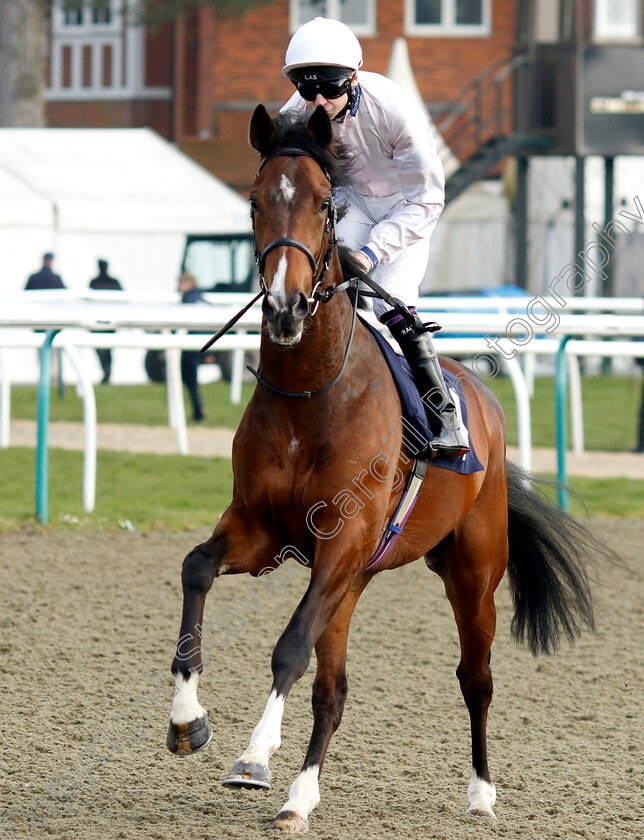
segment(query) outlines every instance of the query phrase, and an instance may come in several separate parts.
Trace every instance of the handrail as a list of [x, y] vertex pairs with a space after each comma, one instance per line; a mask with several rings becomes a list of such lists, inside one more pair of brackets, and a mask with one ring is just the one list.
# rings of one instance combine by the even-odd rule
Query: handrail
[[466, 84], [462, 90], [450, 101], [450, 107], [448, 115], [442, 119], [438, 117], [435, 121], [437, 129], [443, 134], [469, 109], [474, 101], [482, 95], [505, 81], [507, 77], [519, 67], [531, 61], [527, 55], [519, 55], [508, 58], [497, 59]]
[[[447, 145], [456, 156], [467, 159], [482, 151], [491, 140], [512, 136], [511, 116], [512, 112], [509, 102], [512, 91], [509, 85], [517, 69], [531, 61], [531, 57], [524, 55], [516, 55], [508, 58], [497, 59], [469, 82], [449, 104], [449, 112], [444, 118], [436, 117], [436, 126]], [[504, 99], [508, 99], [508, 106], [504, 106]]]
[[450, 127], [453, 123], [467, 108], [466, 104], [458, 105], [459, 101], [465, 103], [471, 90], [478, 90], [485, 80], [501, 66], [506, 65], [510, 59], [504, 58], [499, 58], [484, 68], [465, 85], [459, 92], [449, 103], [449, 112], [445, 118], [436, 117], [435, 122], [437, 127], [442, 133]]
[[[421, 296], [417, 307], [424, 312], [439, 311], [472, 311], [491, 312], [510, 309], [526, 311], [526, 306], [531, 300], [539, 298], [550, 308], [559, 311], [579, 311], [591, 313], [619, 313], [644, 314], [644, 297], [601, 296], [568, 296], [556, 295], [534, 296], [522, 289], [516, 289], [517, 293], [511, 295], [503, 294], [504, 286], [498, 294], [495, 287], [491, 287], [488, 294], [478, 294], [464, 290], [457, 293], [437, 293]], [[12, 308], [30, 304], [28, 311], [36, 311], [31, 305], [54, 301], [75, 306], [95, 302], [105, 303], [106, 299], [101, 292], [81, 293], [72, 290], [61, 291], [57, 294], [35, 291], [17, 295], [0, 302], [0, 329], [16, 326], [9, 318], [2, 318]], [[197, 311], [204, 313], [214, 326], [218, 317], [240, 308], [249, 301], [248, 293], [227, 292], [223, 293], [206, 293], [206, 299], [212, 304], [211, 308], [188, 306], [171, 309], [178, 318], [180, 313], [191, 315]], [[130, 305], [143, 304], [154, 320], [154, 306], [165, 307], [180, 303], [175, 293], [151, 293], [117, 292], [111, 293], [110, 303], [121, 301]], [[250, 310], [251, 318], [254, 313], [261, 318], [259, 302]], [[186, 326], [187, 322], [183, 321], [176, 326]], [[198, 324], [206, 323], [201, 317]], [[33, 346], [31, 339], [26, 346]], [[91, 304], [86, 311], [92, 312]]]
[[[505, 363], [514, 385], [521, 430], [520, 447], [522, 466], [530, 467], [529, 424], [529, 398], [524, 376], [516, 358], [505, 355], [509, 347], [517, 354], [550, 354], [560, 351], [561, 404], [566, 389], [563, 353], [558, 340], [566, 336], [565, 352], [571, 355], [621, 355], [635, 357], [642, 355], [641, 345], [634, 341], [624, 341], [626, 337], [638, 338], [644, 334], [643, 302], [641, 298], [621, 299], [570, 298], [570, 309], [595, 306], [602, 310], [596, 314], [570, 314], [559, 309], [559, 323], [550, 331], [546, 323], [532, 323], [535, 342], [511, 343], [511, 326], [521, 311], [526, 314], [525, 323], [531, 322], [524, 303], [533, 300], [527, 296], [471, 298], [472, 308], [464, 307], [465, 298], [423, 298], [419, 307], [419, 314], [438, 315], [445, 331], [437, 337], [437, 348], [448, 355], [452, 352], [476, 358], [501, 353], [487, 341], [494, 334], [497, 338], [505, 336], [505, 350], [498, 362]], [[51, 314], [54, 307], [34, 308], [31, 329], [64, 330], [53, 346], [156, 346], [174, 350], [172, 364], [177, 400], [183, 400], [178, 373], [178, 350], [198, 347], [204, 336], [181, 333], [147, 332], [140, 328], [138, 335], [132, 330], [134, 322], [147, 329], [154, 328], [154, 319], [146, 307], [138, 311], [102, 307], [100, 324], [89, 308], [61, 307], [58, 315]], [[203, 312], [197, 316], [196, 307], [177, 306], [160, 310], [161, 321], [156, 324], [157, 329], [188, 329], [204, 325]], [[42, 488], [46, 483], [46, 428], [48, 411], [39, 411], [39, 427], [44, 435], [40, 446], [42, 474], [38, 476], [37, 499], [37, 515], [43, 523], [47, 518], [47, 499]], [[260, 337], [257, 333], [225, 336], [220, 340], [225, 349], [243, 350], [251, 346], [259, 346]], [[5, 341], [10, 346], [12, 307], [5, 306], [0, 313], [0, 323], [6, 327], [6, 339], [0, 334], [0, 348]], [[229, 314], [227, 307], [203, 307], [208, 310], [212, 325]], [[15, 306], [14, 327], [24, 324], [24, 305]], [[244, 323], [241, 329], [252, 329], [261, 322], [261, 312], [248, 313], [256, 320]], [[84, 495], [86, 509], [93, 507], [93, 489], [86, 484]], [[180, 451], [186, 452], [185, 426], [177, 428]], [[587, 336], [605, 336], [619, 340], [606, 342], [587, 340]], [[7, 411], [9, 399], [0, 399], [0, 412]], [[42, 335], [31, 333], [30, 342], [42, 343]], [[97, 325], [104, 329], [116, 329], [113, 333], [95, 333]], [[182, 407], [174, 416], [185, 423], [185, 414]], [[49, 364], [43, 357], [42, 374], [46, 377]], [[565, 451], [560, 456], [562, 473], [565, 469]], [[460, 311], [437, 311], [449, 305]], [[92, 422], [92, 410], [86, 412], [86, 422]], [[450, 333], [467, 334], [470, 338], [450, 336]], [[46, 342], [46, 352], [51, 350], [53, 339]], [[7, 378], [7, 371], [0, 368], [0, 376]], [[612, 305], [617, 314], [607, 314]], [[7, 426], [0, 416], [0, 428]], [[47, 389], [47, 382], [42, 381], [43, 391]]]

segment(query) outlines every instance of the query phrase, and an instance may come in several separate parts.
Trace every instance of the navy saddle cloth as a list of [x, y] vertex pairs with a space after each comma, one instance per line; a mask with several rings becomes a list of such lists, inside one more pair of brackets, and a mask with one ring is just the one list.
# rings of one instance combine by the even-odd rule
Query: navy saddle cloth
[[[422, 449], [422, 441], [431, 441], [434, 435], [431, 431], [426, 408], [422, 401], [406, 360], [397, 354], [388, 342], [377, 329], [361, 318], [362, 323], [370, 330], [376, 340], [389, 367], [398, 391], [403, 409], [406, 442], [409, 454], [413, 456]], [[458, 472], [462, 474], [470, 474], [484, 469], [475, 452], [470, 438], [471, 452], [456, 458], [438, 458], [428, 461], [428, 465]], [[460, 382], [450, 371], [442, 370], [449, 391], [458, 396], [457, 411], [460, 407], [461, 424], [469, 431], [467, 409], [467, 403]]]

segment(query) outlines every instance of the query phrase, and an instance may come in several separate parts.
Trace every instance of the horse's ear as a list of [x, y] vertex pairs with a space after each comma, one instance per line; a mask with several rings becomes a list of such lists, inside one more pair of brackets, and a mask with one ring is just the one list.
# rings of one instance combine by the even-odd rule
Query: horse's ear
[[276, 139], [276, 133], [275, 124], [263, 105], [259, 104], [256, 108], [251, 119], [249, 130], [249, 142], [251, 146], [262, 155], [267, 154], [272, 148]]
[[330, 120], [322, 105], [318, 105], [309, 120], [307, 126], [307, 130], [310, 137], [324, 148], [328, 148], [332, 140], [332, 129]]

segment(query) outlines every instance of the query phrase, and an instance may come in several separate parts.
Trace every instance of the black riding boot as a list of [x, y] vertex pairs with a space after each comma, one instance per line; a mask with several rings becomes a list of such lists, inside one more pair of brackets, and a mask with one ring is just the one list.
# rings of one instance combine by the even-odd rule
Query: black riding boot
[[462, 427], [453, 401], [446, 386], [430, 334], [423, 328], [418, 316], [411, 315], [416, 324], [407, 322], [394, 311], [382, 317], [382, 321], [386, 323], [408, 362], [421, 397], [433, 420], [431, 426], [435, 436], [430, 443], [431, 457], [454, 457], [470, 452], [468, 435]]

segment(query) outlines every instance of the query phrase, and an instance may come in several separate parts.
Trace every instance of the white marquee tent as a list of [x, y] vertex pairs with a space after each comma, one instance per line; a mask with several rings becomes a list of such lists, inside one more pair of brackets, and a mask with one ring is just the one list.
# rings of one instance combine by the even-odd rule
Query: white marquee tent
[[[461, 291], [501, 285], [506, 282], [506, 260], [509, 207], [498, 183], [481, 182], [472, 186], [445, 209], [433, 234], [428, 269], [421, 286], [421, 293]], [[400, 37], [394, 40], [387, 75], [401, 86], [424, 110], [430, 124], [446, 177], [454, 173], [461, 165], [440, 134], [427, 110], [415, 80], [406, 39]]]
[[69, 289], [84, 290], [97, 271], [97, 258], [108, 259], [110, 274], [119, 278], [127, 291], [175, 290], [186, 233], [242, 233], [250, 230], [247, 201], [150, 129], [0, 129], [0, 299], [24, 287], [28, 275], [40, 268], [43, 252], [53, 251], [56, 258], [54, 267]]

